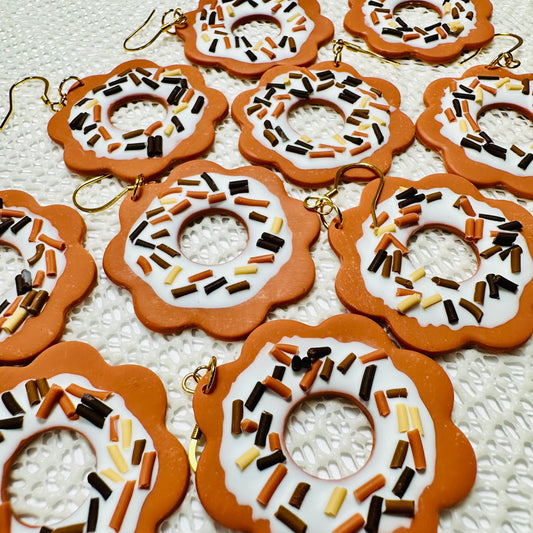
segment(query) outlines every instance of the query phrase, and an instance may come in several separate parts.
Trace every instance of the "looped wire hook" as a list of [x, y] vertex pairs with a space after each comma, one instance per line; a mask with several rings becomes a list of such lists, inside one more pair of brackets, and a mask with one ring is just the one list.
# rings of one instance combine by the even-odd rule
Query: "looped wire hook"
[[44, 86], [43, 94], [40, 96], [45, 105], [49, 106], [52, 111], [57, 112], [65, 106], [67, 97], [68, 91], [63, 91], [65, 84], [71, 80], [76, 80], [78, 83], [81, 79], [76, 76], [70, 76], [63, 79], [58, 88], [59, 100], [55, 102], [51, 100], [48, 94], [50, 84], [47, 78], [40, 76], [28, 76], [15, 83], [10, 87], [9, 94], [9, 108], [7, 113], [0, 126], [0, 130], [2, 130], [12, 114], [14, 109], [13, 98], [13, 94], [16, 87], [28, 81], [38, 80], [43, 82]]
[[400, 63], [394, 60], [388, 59], [381, 55], [371, 51], [363, 48], [355, 43], [339, 39], [334, 42], [332, 50], [334, 54], [334, 62], [337, 67], [342, 60], [342, 52], [345, 47], [354, 52], [358, 52], [366, 54], [379, 59], [385, 62], [393, 64], [399, 67]]
[[73, 194], [73, 202], [76, 207], [82, 211], [89, 213], [94, 213], [102, 211], [110, 207], [116, 203], [129, 192], [132, 191], [132, 199], [137, 200], [141, 193], [141, 187], [146, 183], [142, 174], [138, 176], [134, 184], [124, 187], [116, 196], [106, 203], [100, 206], [90, 207], [85, 206], [79, 203], [77, 197], [80, 192], [88, 186], [108, 178], [113, 178], [114, 176], [110, 174], [97, 176], [86, 181], [79, 185], [75, 190]]
[[[177, 27], [184, 28], [187, 24], [187, 17], [179, 7], [175, 9], [166, 11], [163, 15], [161, 21], [161, 26], [155, 35], [146, 43], [137, 47], [129, 47], [128, 44], [129, 40], [142, 30], [150, 21], [155, 13], [156, 9], [153, 9], [147, 19], [124, 40], [123, 44], [123, 48], [127, 51], [133, 52], [142, 50], [148, 47], [156, 41], [162, 33], [168, 33], [172, 35], [176, 33], [169, 30], [173, 27]], [[173, 18], [167, 23], [167, 17], [172, 13]]]
[[[517, 68], [522, 63], [514, 58], [512, 53], [522, 45], [524, 41], [519, 35], [512, 33], [496, 33], [494, 36], [508, 37], [516, 39], [517, 43], [508, 50], [502, 52], [486, 66], [489, 69], [494, 69], [500, 67], [512, 69]], [[461, 65], [478, 55], [482, 48], [479, 48], [470, 56], [460, 61]]]

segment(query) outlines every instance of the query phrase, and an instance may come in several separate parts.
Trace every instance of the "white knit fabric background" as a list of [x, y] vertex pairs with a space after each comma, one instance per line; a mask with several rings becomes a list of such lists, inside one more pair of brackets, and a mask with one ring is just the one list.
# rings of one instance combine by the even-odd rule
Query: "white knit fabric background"
[[[440, 513], [440, 532], [532, 532], [533, 525], [533, 340], [515, 351], [497, 355], [474, 349], [465, 349], [437, 358], [450, 377], [456, 392], [453, 419], [473, 444], [478, 462], [478, 477], [471, 493], [463, 502]], [[28, 75], [46, 76], [54, 89], [68, 75], [86, 76], [108, 72], [119, 63], [135, 58], [147, 58], [162, 65], [186, 63], [181, 42], [166, 34], [144, 52], [128, 53], [122, 49], [122, 41], [155, 7], [157, 22], [164, 10], [178, 7], [169, 1], [95, 0], [84, 2], [77, 0], [0, 0], [0, 116], [6, 114], [10, 84]], [[190, 396], [181, 389], [181, 378], [215, 354], [220, 364], [237, 359], [243, 342], [221, 342], [198, 330], [187, 330], [175, 335], [163, 335], [147, 330], [135, 317], [129, 293], [111, 283], [102, 270], [104, 248], [118, 230], [118, 205], [104, 212], [84, 216], [88, 228], [86, 245], [98, 264], [98, 285], [87, 299], [70, 314], [63, 339], [90, 342], [112, 364], [137, 363], [156, 371], [168, 393], [167, 427], [187, 447], [194, 420]], [[52, 142], [45, 131], [51, 112], [40, 100], [42, 84], [31, 81], [16, 90], [14, 115], [0, 135], [0, 189], [18, 188], [31, 194], [42, 204], [64, 203], [72, 206], [72, 192], [83, 180], [65, 168], [62, 148]], [[76, 489], [91, 458], [84, 441], [65, 432], [42, 439], [22, 458], [13, 474], [13, 503], [28, 520], [67, 516], [85, 494]], [[306, 470], [334, 477], [353, 471], [368, 445], [370, 432], [363, 427], [356, 443], [338, 438], [327, 429], [343, 422], [356, 429], [361, 422], [352, 408], [328, 402], [316, 402], [299, 411], [298, 420], [291, 424], [290, 444], [295, 459], [303, 458]], [[423, 110], [422, 93], [429, 82], [440, 77], [459, 75], [469, 66], [487, 63], [511, 41], [499, 37], [468, 64], [431, 65], [413, 60], [402, 60], [400, 68], [360, 54], [345, 51], [342, 58], [364, 75], [380, 76], [396, 84], [402, 94], [402, 109], [414, 122]], [[266, 320], [294, 319], [314, 326], [332, 315], [346, 312], [335, 295], [334, 282], [339, 263], [323, 230], [312, 251], [317, 273], [315, 286], [308, 296], [293, 305], [272, 309]], [[523, 62], [518, 72], [531, 72], [533, 61], [531, 30], [533, 26], [533, 2], [529, 0], [494, 0], [493, 22], [497, 32], [517, 32], [527, 40], [515, 56]], [[228, 531], [204, 513], [192, 481], [182, 506], [161, 524], [160, 533]], [[445, 170], [440, 158], [417, 142], [394, 159], [390, 174], [414, 179]], [[456, 255], [457, 240], [438, 231], [419, 239], [415, 252], [422, 262], [440, 250], [452, 271], [471, 272], [473, 257]], [[239, 129], [229, 117], [218, 126], [215, 145], [206, 157], [230, 169], [247, 164], [237, 148]], [[486, 115], [482, 122], [496, 139], [532, 138], [531, 123], [515, 113], [495, 112]], [[255, 84], [214, 69], [202, 68], [207, 84], [224, 92], [230, 104], [236, 95]], [[300, 109], [292, 122], [301, 132], [313, 132], [324, 128], [337, 118], [321, 109], [314, 114]], [[335, 38], [352, 39], [342, 28], [348, 0], [321, 0], [322, 12], [335, 23]], [[343, 186], [337, 202], [343, 209], [357, 204], [362, 186], [352, 182]], [[16, 252], [2, 250], [0, 281], [20, 267]], [[121, 186], [117, 179], [99, 184], [90, 194], [98, 201], [114, 195]], [[533, 212], [533, 203], [518, 199], [503, 190], [486, 190], [485, 195], [517, 201]], [[121, 121], [142, 121], [143, 107], [132, 106], [119, 117]], [[301, 200], [310, 192], [285, 182], [288, 194]], [[191, 232], [192, 245], [209, 227], [208, 221]], [[319, 60], [331, 60], [331, 42], [319, 51]], [[195, 8], [195, 0], [184, 0], [178, 5], [185, 11]], [[137, 42], [157, 28], [155, 20]], [[232, 224], [224, 224], [223, 231], [239, 233]], [[315, 436], [322, 435], [323, 446], [314, 446]], [[331, 465], [331, 452], [339, 459]], [[208, 259], [219, 261], [216, 253]]]

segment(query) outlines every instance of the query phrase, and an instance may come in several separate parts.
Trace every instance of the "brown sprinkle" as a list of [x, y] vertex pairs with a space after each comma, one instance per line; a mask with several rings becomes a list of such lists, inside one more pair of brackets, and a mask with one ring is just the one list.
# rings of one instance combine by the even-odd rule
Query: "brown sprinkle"
[[387, 389], [386, 394], [388, 398], [407, 397], [407, 389], [405, 388], [397, 388], [393, 389]]
[[37, 379], [36, 380], [36, 384], [40, 394], [41, 398], [45, 398], [44, 397], [48, 392], [50, 388], [50, 387], [46, 378], [39, 378]]
[[402, 467], [410, 444], [406, 441], [400, 440], [398, 442], [391, 461], [390, 466], [391, 469], [396, 469]]
[[326, 357], [325, 361], [324, 359], [324, 364], [319, 375], [320, 378], [328, 383], [331, 376], [333, 370], [334, 364], [333, 360], [328, 357]]
[[337, 368], [343, 375], [346, 374], [349, 369], [354, 362], [357, 358], [357, 357], [353, 352], [349, 354], [344, 358], [344, 359], [337, 367]]
[[413, 500], [385, 500], [385, 506], [384, 513], [412, 517], [414, 516], [414, 508], [415, 508]]
[[231, 434], [241, 434], [241, 423], [243, 415], [243, 401], [240, 399], [235, 399], [232, 404], [232, 417]]
[[304, 522], [297, 516], [285, 507], [283, 506], [279, 506], [278, 510], [274, 513], [275, 517], [279, 520], [291, 530], [295, 533], [304, 533], [307, 529], [307, 524]]
[[289, 501], [289, 505], [299, 510], [301, 506], [306, 495], [310, 488], [310, 483], [300, 482], [296, 487]]

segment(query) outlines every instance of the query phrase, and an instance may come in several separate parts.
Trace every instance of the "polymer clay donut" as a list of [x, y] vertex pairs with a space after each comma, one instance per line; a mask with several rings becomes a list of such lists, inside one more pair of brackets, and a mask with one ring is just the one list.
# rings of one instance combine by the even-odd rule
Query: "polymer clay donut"
[[[492, 40], [495, 31], [489, 20], [492, 13], [492, 3], [488, 0], [356, 0], [349, 0], [350, 9], [344, 20], [345, 29], [352, 34], [363, 37], [371, 49], [387, 57], [402, 57], [411, 56], [430, 62], [438, 62], [451, 61], [463, 51], [482, 47]], [[395, 9], [410, 5], [428, 7], [438, 12], [441, 20], [429, 26], [411, 25], [395, 14]]]
[[[229, 3], [223, 0], [200, 0], [198, 8], [186, 14], [187, 24], [182, 27], [176, 27], [176, 32], [185, 42], [184, 53], [191, 62], [206, 66], [220, 66], [237, 76], [250, 77], [257, 77], [273, 66], [281, 64], [300, 65], [308, 65], [316, 60], [318, 47], [330, 40], [334, 32], [333, 23], [327, 18], [320, 15], [320, 3], [315, 0], [286, 0], [238, 1]], [[235, 31], [238, 27], [252, 21], [270, 21], [279, 27], [279, 34], [274, 37], [260, 35], [249, 39]]]
[[19, 454], [36, 438], [46, 432], [59, 429], [73, 431], [87, 438], [96, 459], [96, 470], [89, 473], [83, 484], [90, 490], [90, 497], [69, 517], [54, 525], [42, 524], [40, 532], [92, 532], [155, 533], [159, 523], [177, 507], [183, 498], [188, 484], [188, 464], [185, 452], [177, 439], [165, 429], [165, 415], [167, 403], [164, 387], [155, 374], [143, 367], [135, 365], [111, 366], [106, 364], [98, 352], [89, 345], [78, 342], [64, 342], [46, 350], [28, 368], [2, 368], [0, 430], [2, 434], [0, 449], [3, 465], [1, 476], [0, 530], [4, 533], [23, 533], [36, 531], [39, 525], [31, 525], [13, 511], [11, 500], [15, 489], [8, 484], [10, 471]]
[[[434, 174], [416, 182], [398, 178], [386, 177], [376, 210], [379, 226], [377, 230], [373, 229], [372, 206], [378, 185], [377, 181], [365, 186], [359, 206], [343, 212], [343, 223], [341, 228], [330, 225], [329, 236], [332, 247], [342, 260], [336, 282], [336, 290], [340, 299], [349, 309], [386, 321], [396, 336], [407, 346], [433, 354], [449, 351], [472, 343], [490, 350], [510, 349], [526, 341], [533, 331], [529, 317], [533, 301], [533, 219], [529, 212], [515, 203], [484, 198], [474, 186], [462, 178], [452, 174]], [[447, 279], [426, 273], [424, 266], [414, 266], [409, 255], [409, 240], [416, 232], [435, 227], [450, 231], [463, 238], [471, 247], [478, 261], [477, 271], [467, 280]]]
[[[308, 249], [318, 236], [319, 228], [318, 217], [305, 209], [302, 202], [288, 197], [279, 178], [273, 172], [257, 167], [245, 167], [229, 170], [207, 161], [198, 160], [176, 167], [161, 184], [151, 184], [145, 187], [139, 200], [124, 200], [120, 210], [121, 231], [107, 247], [103, 263], [106, 273], [113, 282], [126, 288], [132, 293], [135, 310], [141, 321], [152, 330], [168, 333], [196, 325], [215, 337], [230, 339], [244, 336], [262, 321], [272, 306], [297, 300], [307, 293], [313, 285], [315, 269]], [[230, 215], [245, 225], [249, 240], [243, 251], [233, 259], [223, 264], [202, 265], [181, 254], [180, 235], [189, 222], [206, 215]]]
[[86, 230], [85, 222], [75, 210], [63, 205], [41, 206], [29, 195], [20, 191], [0, 191], [0, 243], [16, 250], [21, 254], [25, 267], [17, 274], [0, 300], [0, 362], [5, 364], [25, 362], [59, 339], [63, 331], [68, 310], [77, 304], [90, 292], [96, 281], [96, 268], [93, 259], [83, 246]]
[[[64, 147], [64, 160], [69, 169], [79, 174], [92, 176], [109, 173], [132, 184], [141, 173], [147, 181], [157, 178], [177, 162], [186, 160], [201, 154], [209, 148], [214, 139], [214, 124], [227, 114], [227, 101], [219, 91], [207, 87], [201, 74], [195, 67], [184, 65], [173, 65], [162, 67], [148, 60], [134, 60], [119, 65], [108, 74], [92, 76], [82, 79], [69, 91], [66, 106], [53, 116], [48, 125], [48, 132], [51, 138]], [[166, 113], [163, 119], [134, 130], [124, 131], [113, 124], [113, 114], [120, 107], [135, 101], [154, 102], [164, 107]]]
[[494, 108], [512, 109], [524, 114], [528, 119], [533, 120], [533, 74], [518, 75], [503, 69], [491, 69], [481, 66], [470, 68], [461, 78], [446, 78], [434, 81], [429, 85], [424, 94], [424, 101], [427, 107], [418, 120], [416, 125], [418, 138], [426, 145], [440, 153], [448, 170], [463, 176], [476, 185], [484, 187], [502, 185], [514, 193], [522, 196], [533, 197], [533, 152], [530, 140], [525, 139], [519, 144], [497, 142], [491, 138], [490, 133], [479, 126], [477, 119], [484, 111]]
[[[255, 163], [271, 164], [280, 169], [287, 178], [299, 185], [317, 187], [332, 183], [337, 169], [348, 164], [362, 161], [369, 162], [383, 169], [389, 169], [393, 154], [400, 152], [410, 145], [414, 137], [414, 128], [410, 119], [400, 111], [400, 93], [390, 82], [377, 78], [363, 78], [350, 66], [344, 63], [324, 62], [314, 65], [310, 69], [295, 67], [275, 67], [265, 73], [256, 88], [242, 93], [236, 98], [232, 106], [232, 116], [241, 128], [239, 148], [244, 157]], [[320, 138], [311, 138], [304, 133], [295, 131], [289, 123], [290, 112], [300, 106], [309, 104], [326, 105], [339, 112], [344, 121], [341, 131], [332, 136]], [[352, 170], [345, 173], [347, 179], [372, 179], [374, 175], [366, 171]]]
[[[453, 402], [452, 386], [444, 371], [432, 360], [418, 353], [397, 348], [378, 325], [363, 316], [344, 314], [329, 319], [314, 328], [294, 321], [273, 321], [260, 326], [247, 339], [237, 361], [217, 367], [216, 385], [207, 395], [198, 386], [192, 401], [197, 422], [206, 439], [206, 444], [198, 462], [196, 481], [199, 497], [206, 510], [215, 520], [232, 529], [255, 532], [355, 532], [364, 529], [375, 533], [404, 531], [426, 533], [437, 531], [439, 510], [464, 498], [472, 487], [476, 473], [475, 455], [466, 438], [450, 419]], [[288, 416], [303, 401], [320, 396], [340, 396], [349, 399], [364, 413], [373, 429], [373, 445], [371, 455], [365, 465], [352, 475], [338, 479], [317, 478], [303, 471], [291, 460], [284, 437]], [[254, 431], [243, 424], [244, 420], [255, 422], [258, 428]]]

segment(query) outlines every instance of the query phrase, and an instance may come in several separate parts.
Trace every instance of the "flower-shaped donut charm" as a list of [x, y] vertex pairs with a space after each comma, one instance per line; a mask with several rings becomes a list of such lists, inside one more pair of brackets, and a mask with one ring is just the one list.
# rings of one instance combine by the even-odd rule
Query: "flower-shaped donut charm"
[[[258, 167], [245, 167], [227, 170], [211, 162], [199, 160], [178, 166], [161, 184], [146, 184], [138, 200], [125, 200], [120, 208], [121, 231], [110, 243], [104, 255], [104, 269], [112, 281], [127, 288], [132, 294], [135, 310], [140, 320], [150, 329], [166, 333], [178, 331], [186, 327], [198, 326], [216, 338], [233, 339], [246, 335], [262, 321], [271, 307], [298, 300], [311, 289], [316, 271], [308, 249], [319, 234], [319, 217], [305, 209], [302, 202], [288, 197], [279, 178], [271, 171]], [[206, 215], [222, 215], [239, 220], [246, 228], [249, 239], [241, 253], [223, 264], [206, 265], [189, 258], [181, 246], [181, 236], [189, 222]]]
[[[436, 533], [439, 510], [464, 498], [472, 487], [476, 473], [475, 455], [467, 439], [452, 422], [453, 390], [450, 381], [438, 364], [421, 354], [397, 348], [378, 325], [363, 316], [344, 314], [329, 319], [315, 327], [292, 321], [272, 321], [260, 326], [247, 338], [238, 361], [218, 367], [214, 385], [208, 394], [202, 391], [203, 382], [196, 388], [193, 405], [198, 425], [207, 441], [198, 463], [196, 482], [200, 500], [210, 515], [225, 526], [236, 530], [257, 533], [282, 533], [289, 530], [300, 533], [347, 532], [385, 532]], [[356, 472], [340, 479], [319, 478], [304, 471], [291, 459], [285, 436], [287, 421], [293, 409], [307, 400], [319, 397], [327, 398], [339, 396], [352, 402], [366, 417], [373, 431], [372, 452], [367, 462]], [[316, 444], [309, 436], [311, 448]], [[350, 435], [339, 430], [341, 437]]]
[[[214, 124], [227, 114], [227, 102], [222, 93], [206, 86], [202, 74], [194, 67], [187, 65], [173, 65], [162, 67], [148, 60], [134, 60], [119, 65], [108, 74], [91, 76], [81, 80], [68, 92], [66, 105], [49, 121], [48, 132], [51, 138], [64, 147], [64, 160], [69, 169], [82, 175], [94, 176], [109, 173], [132, 184], [141, 173], [145, 180], [154, 180], [179, 161], [185, 161], [205, 152], [214, 141]], [[115, 111], [131, 102], [146, 102], [158, 104], [164, 108], [164, 115], [160, 120], [126, 131], [116, 126], [113, 121]]]
[[[422, 2], [414, 0], [349, 0], [350, 9], [345, 18], [344, 25], [348, 32], [364, 38], [371, 49], [387, 57], [415, 57], [428, 62], [442, 62], [451, 61], [463, 51], [480, 48], [492, 40], [495, 30], [489, 20], [492, 13], [492, 3], [488, 0], [462, 0], [446, 1], [426, 0]], [[401, 17], [395, 15], [395, 10], [401, 6], [421, 4], [433, 9], [440, 15], [439, 20], [429, 26], [404, 21]]]

